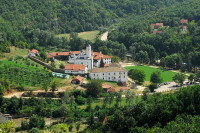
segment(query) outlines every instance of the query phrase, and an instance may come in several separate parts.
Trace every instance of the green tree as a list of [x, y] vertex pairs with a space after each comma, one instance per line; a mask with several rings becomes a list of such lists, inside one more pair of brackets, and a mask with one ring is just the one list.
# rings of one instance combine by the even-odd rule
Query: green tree
[[90, 80], [90, 81], [86, 86], [87, 90], [86, 91], [88, 95], [93, 97], [97, 98], [102, 91], [103, 91], [102, 86], [102, 81], [97, 79], [95, 80]]
[[0, 130], [1, 128], [0, 132], [5, 133], [15, 133], [15, 127], [14, 129], [15, 123], [12, 121], [7, 121], [4, 123], [0, 124]]
[[159, 71], [155, 71], [157, 72], [153, 72], [151, 75], [151, 77], [150, 81], [154, 83], [160, 83], [164, 80], [161, 78], [161, 75]]
[[80, 127], [80, 123], [79, 121], [76, 125], [76, 127], [77, 133], [79, 131]]
[[150, 91], [153, 92], [154, 92], [155, 89], [157, 89], [157, 84], [155, 83], [151, 83], [149, 87]]
[[130, 75], [130, 77], [134, 80], [135, 80], [139, 82], [144, 82], [145, 76], [145, 72], [142, 70], [135, 69], [133, 70], [132, 71]]
[[29, 120], [29, 129], [36, 128], [43, 129], [45, 126], [45, 122], [44, 118], [38, 116], [38, 115], [34, 115], [30, 117]]
[[181, 73], [176, 73], [173, 77], [174, 82], [178, 83], [178, 85], [182, 86], [183, 83], [185, 79], [185, 75]]
[[112, 56], [111, 60], [114, 64], [115, 61], [115, 63], [119, 63], [120, 59], [120, 58], [116, 56]]
[[58, 85], [58, 82], [56, 81], [52, 81], [50, 85], [52, 92], [55, 93], [53, 92], [57, 89]]
[[104, 67], [104, 62], [102, 58], [100, 62], [100, 67]]
[[64, 69], [65, 67], [65, 66], [62, 62], [59, 67], [60, 69]]
[[33, 128], [27, 133], [40, 133], [40, 130], [37, 128]]

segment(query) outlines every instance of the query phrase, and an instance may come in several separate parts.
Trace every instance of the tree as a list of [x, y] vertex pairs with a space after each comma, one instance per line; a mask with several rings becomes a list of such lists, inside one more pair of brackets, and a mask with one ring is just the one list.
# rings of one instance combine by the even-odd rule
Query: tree
[[190, 74], [190, 76], [188, 78], [190, 82], [193, 82], [195, 79], [196, 78], [195, 74]]
[[7, 121], [4, 123], [0, 124], [0, 130], [1, 128], [0, 133], [2, 132], [3, 133], [14, 133], [15, 131], [15, 127], [14, 129], [15, 123], [12, 121]]
[[133, 70], [132, 71], [130, 75], [130, 77], [134, 80], [138, 81], [139, 82], [143, 82], [145, 78], [145, 72], [142, 70], [135, 69]]
[[102, 58], [100, 62], [100, 67], [104, 67], [104, 62]]
[[37, 128], [33, 128], [28, 132], [31, 133], [40, 133], [40, 130]]
[[66, 104], [64, 104], [60, 107], [59, 112], [61, 115], [63, 119], [63, 123], [68, 115], [69, 117], [70, 111], [69, 109], [68, 109]]
[[60, 69], [64, 69], [65, 67], [63, 63], [61, 63], [59, 67]]
[[185, 75], [181, 73], [177, 73], [173, 76], [173, 80], [181, 86], [182, 86], [183, 83], [185, 79]]
[[75, 100], [78, 105], [82, 105], [85, 104], [86, 100], [85, 98], [80, 95], [75, 99]]
[[67, 124], [63, 123], [61, 124], [57, 124], [53, 126], [52, 125], [52, 129], [53, 133], [69, 133], [69, 126]]
[[97, 98], [99, 94], [103, 91], [102, 86], [102, 81], [97, 79], [95, 80], [90, 80], [90, 81], [86, 86], [87, 90], [86, 91], [88, 95], [93, 97]]
[[111, 60], [114, 64], [114, 62], [119, 63], [120, 59], [120, 58], [116, 56], [112, 56]]
[[50, 85], [52, 91], [54, 94], [54, 92], [58, 86], [58, 82], [56, 81], [52, 81]]
[[79, 121], [76, 125], [76, 127], [77, 133], [79, 131], [80, 127], [80, 123]]
[[143, 100], [147, 100], [148, 95], [150, 92], [149, 88], [145, 88], [143, 92], [143, 96], [142, 97]]
[[153, 92], [154, 92], [155, 89], [157, 89], [157, 84], [155, 83], [151, 83], [149, 87], [150, 91]]
[[74, 125], [70, 125], [69, 127], [69, 131], [72, 132], [73, 126]]
[[151, 75], [151, 82], [156, 83], [161, 83], [162, 81], [161, 75], [159, 71], [155, 71], [157, 72], [153, 72]]
[[29, 129], [29, 125], [27, 121], [25, 120], [24, 119], [21, 123], [21, 129], [24, 130], [28, 130]]
[[38, 115], [34, 115], [30, 117], [29, 122], [29, 129], [36, 128], [43, 129], [45, 126], [45, 122], [44, 118], [38, 116]]

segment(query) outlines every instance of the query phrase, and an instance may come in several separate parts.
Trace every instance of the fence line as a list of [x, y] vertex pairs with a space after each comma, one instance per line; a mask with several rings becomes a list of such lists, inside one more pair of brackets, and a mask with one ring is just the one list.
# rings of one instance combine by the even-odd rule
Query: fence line
[[36, 63], [40, 63], [39, 64], [44, 66], [53, 71], [54, 72], [61, 73], [65, 73], [65, 70], [63, 69], [59, 69], [55, 68], [48, 64], [34, 57], [30, 56], [28, 56], [28, 58], [36, 62]]

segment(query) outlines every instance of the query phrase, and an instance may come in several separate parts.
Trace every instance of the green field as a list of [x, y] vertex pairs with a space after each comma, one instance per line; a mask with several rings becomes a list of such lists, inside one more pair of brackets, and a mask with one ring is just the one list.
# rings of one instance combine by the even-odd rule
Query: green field
[[[94, 31], [82, 32], [78, 33], [78, 37], [83, 38], [81, 39], [89, 40], [93, 42], [94, 42], [99, 32], [97, 29], [96, 31]], [[59, 37], [65, 37], [69, 39], [70, 35], [71, 34], [60, 34], [56, 36]]]
[[150, 77], [152, 73], [156, 71], [160, 71], [161, 72], [161, 76], [163, 79], [163, 83], [166, 82], [174, 80], [172, 78], [175, 74], [176, 73], [171, 71], [165, 70], [163, 70], [159, 68], [155, 68], [146, 66], [132, 66], [130, 67], [125, 67], [125, 69], [129, 71], [129, 70], [134, 69], [136, 69], [143, 70], [145, 73], [146, 74], [145, 81], [150, 81]]

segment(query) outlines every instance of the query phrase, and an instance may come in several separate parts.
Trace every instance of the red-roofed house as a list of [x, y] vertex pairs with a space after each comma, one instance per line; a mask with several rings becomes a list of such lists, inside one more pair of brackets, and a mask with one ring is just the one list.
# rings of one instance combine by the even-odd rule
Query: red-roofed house
[[65, 73], [69, 74], [80, 75], [87, 73], [87, 69], [86, 65], [80, 64], [70, 64], [66, 65], [65, 69]]
[[107, 84], [102, 84], [102, 88], [103, 88], [105, 92], [108, 92], [109, 88], [110, 90], [112, 86], [111, 86]]
[[73, 84], [81, 84], [83, 80], [83, 77], [82, 77], [78, 75], [79, 76], [74, 77], [71, 82]]
[[157, 24], [152, 24], [152, 28], [154, 31], [158, 31], [159, 28], [164, 26], [163, 23], [155, 23]]
[[188, 19], [181, 19], [179, 27], [181, 27], [181, 31], [187, 31], [187, 27]]
[[38, 50], [34, 49], [33, 48], [30, 52], [29, 50], [28, 56], [38, 56], [39, 54]]

